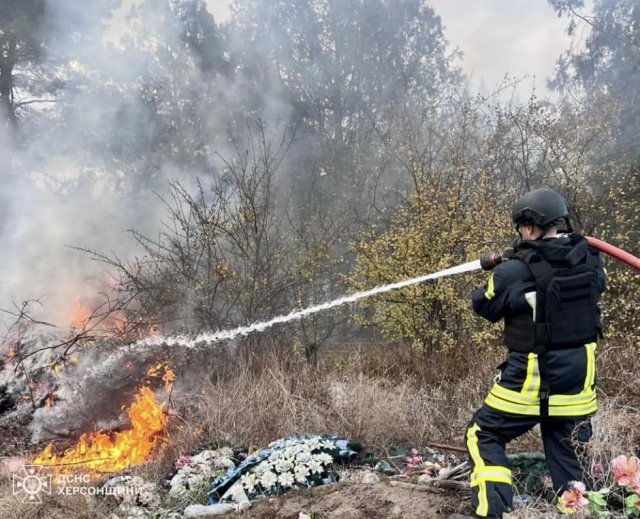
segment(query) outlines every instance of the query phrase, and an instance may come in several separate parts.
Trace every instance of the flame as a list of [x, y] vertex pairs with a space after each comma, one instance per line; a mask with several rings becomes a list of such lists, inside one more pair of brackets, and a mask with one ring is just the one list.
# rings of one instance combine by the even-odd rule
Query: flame
[[85, 328], [92, 316], [92, 310], [90, 306], [79, 297], [75, 297], [74, 301], [70, 321], [70, 328], [76, 330], [81, 330]]
[[159, 404], [152, 389], [144, 385], [138, 391], [131, 406], [127, 411], [132, 425], [131, 429], [113, 434], [101, 432], [82, 435], [77, 445], [60, 455], [55, 454], [51, 443], [34, 460], [34, 465], [55, 466], [62, 468], [79, 467], [98, 472], [119, 472], [131, 466], [143, 464], [151, 454], [166, 438], [168, 418], [163, 409], [165, 404]]
[[166, 362], [164, 362], [150, 368], [147, 372], [147, 378], [157, 378], [161, 377], [167, 391], [171, 392], [173, 384], [176, 378], [175, 374]]

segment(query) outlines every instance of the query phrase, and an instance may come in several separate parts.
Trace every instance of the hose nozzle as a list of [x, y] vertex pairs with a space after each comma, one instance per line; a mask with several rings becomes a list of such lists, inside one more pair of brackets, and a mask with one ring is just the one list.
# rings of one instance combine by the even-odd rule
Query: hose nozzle
[[503, 261], [502, 255], [499, 253], [492, 252], [481, 255], [480, 260], [481, 268], [486, 271], [490, 271], [498, 265]]

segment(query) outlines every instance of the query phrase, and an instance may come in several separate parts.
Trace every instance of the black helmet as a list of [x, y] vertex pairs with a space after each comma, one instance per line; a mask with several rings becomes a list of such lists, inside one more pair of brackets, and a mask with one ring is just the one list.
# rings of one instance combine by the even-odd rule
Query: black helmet
[[539, 226], [544, 229], [547, 229], [557, 222], [563, 220], [568, 224], [569, 210], [568, 205], [564, 197], [554, 190], [544, 188], [534, 190], [526, 194], [516, 201], [513, 207], [512, 214], [513, 223], [517, 225], [529, 225], [534, 224]]

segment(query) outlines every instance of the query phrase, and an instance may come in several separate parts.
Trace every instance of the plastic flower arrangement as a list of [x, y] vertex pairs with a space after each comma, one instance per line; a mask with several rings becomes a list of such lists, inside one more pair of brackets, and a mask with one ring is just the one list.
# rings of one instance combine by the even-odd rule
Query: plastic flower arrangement
[[332, 441], [317, 437], [294, 441], [278, 445], [280, 448], [274, 449], [267, 459], [260, 462], [253, 471], [241, 477], [240, 481], [250, 500], [261, 494], [280, 494], [290, 488], [305, 488], [313, 485], [327, 482], [327, 478], [332, 479], [330, 468], [334, 460], [332, 454], [338, 449]]
[[186, 499], [190, 502], [206, 502], [206, 494], [212, 481], [216, 478], [226, 473], [229, 469], [233, 469], [235, 465], [233, 461], [233, 451], [229, 448], [224, 448], [217, 450], [206, 450], [194, 456], [181, 456], [175, 463], [176, 472], [169, 482], [169, 496], [175, 498]]
[[247, 458], [241, 465], [229, 471], [225, 477], [214, 481], [213, 489], [210, 493], [210, 502], [239, 502], [243, 500], [253, 500], [261, 497], [279, 495], [291, 489], [301, 489], [337, 481], [337, 475], [333, 467], [335, 461], [350, 461], [356, 456], [356, 452], [350, 448], [355, 446], [346, 440], [317, 436], [295, 436], [271, 443], [268, 447]]
[[406, 468], [407, 474], [412, 476], [425, 474], [431, 477], [437, 476], [442, 468], [440, 464], [429, 461], [426, 461], [417, 449], [413, 448], [411, 451], [411, 455], [405, 458]]
[[628, 458], [622, 455], [611, 461], [611, 469], [613, 476], [614, 487], [606, 488], [596, 491], [587, 491], [585, 485], [580, 482], [573, 482], [570, 488], [563, 493], [558, 499], [558, 510], [564, 514], [591, 513], [601, 517], [609, 515], [607, 497], [612, 493], [620, 496], [624, 504], [624, 514], [628, 517], [640, 517], [640, 460], [635, 457]]

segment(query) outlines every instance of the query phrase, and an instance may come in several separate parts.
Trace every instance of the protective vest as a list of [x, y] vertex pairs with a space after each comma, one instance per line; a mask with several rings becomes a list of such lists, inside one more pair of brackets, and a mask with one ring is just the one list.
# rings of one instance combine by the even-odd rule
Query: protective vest
[[570, 237], [573, 246], [563, 258], [547, 257], [544, 242], [524, 242], [523, 247], [512, 258], [524, 262], [534, 277], [536, 287], [532, 313], [523, 313], [505, 316], [505, 343], [510, 350], [525, 353], [543, 353], [549, 350], [578, 347], [594, 342], [601, 333], [601, 322], [597, 304], [599, 296], [598, 283], [598, 272], [601, 267], [598, 252], [589, 247], [585, 238], [573, 233]]

